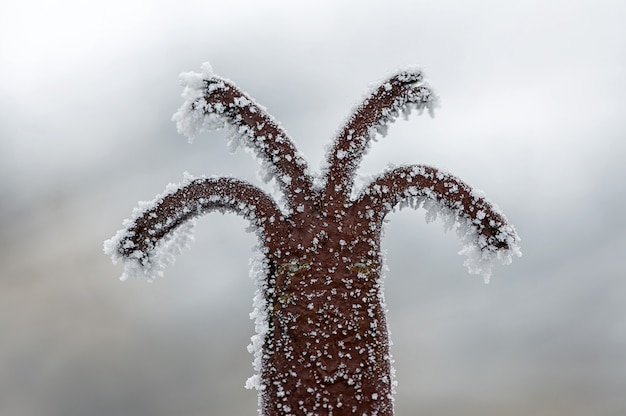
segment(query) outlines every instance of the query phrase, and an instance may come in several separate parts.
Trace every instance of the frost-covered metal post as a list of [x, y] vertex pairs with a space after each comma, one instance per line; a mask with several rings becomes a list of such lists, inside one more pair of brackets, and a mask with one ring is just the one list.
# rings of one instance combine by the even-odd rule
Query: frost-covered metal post
[[217, 77], [206, 63], [200, 73], [183, 73], [185, 103], [174, 116], [180, 131], [192, 139], [199, 131], [231, 127], [231, 140], [255, 150], [270, 178], [275, 180], [286, 199], [284, 208], [255, 185], [230, 177], [186, 177], [183, 183], [172, 186], [150, 203], [143, 203], [124, 224], [125, 228], [105, 243], [105, 251], [125, 263], [123, 278], [134, 276], [153, 278], [170, 263], [188, 238], [194, 218], [214, 210], [233, 212], [246, 217], [258, 233], [260, 261], [255, 265], [258, 291], [255, 300], [256, 335], [251, 339], [257, 373], [246, 384], [259, 390], [260, 413], [265, 416], [286, 415], [392, 415], [394, 384], [382, 286], [381, 228], [386, 215], [397, 207], [426, 208], [431, 218], [440, 215], [459, 232], [470, 272], [483, 274], [487, 280], [494, 258], [507, 263], [519, 252], [517, 232], [485, 197], [455, 177], [429, 166], [413, 165], [392, 168], [380, 174], [358, 192], [353, 192], [355, 172], [374, 135], [385, 132], [388, 125], [402, 112], [433, 110], [437, 100], [433, 91], [424, 81], [421, 71], [412, 67], [392, 75], [373, 89], [348, 117], [328, 153], [321, 175], [315, 177], [283, 128], [259, 105], [228, 80]]

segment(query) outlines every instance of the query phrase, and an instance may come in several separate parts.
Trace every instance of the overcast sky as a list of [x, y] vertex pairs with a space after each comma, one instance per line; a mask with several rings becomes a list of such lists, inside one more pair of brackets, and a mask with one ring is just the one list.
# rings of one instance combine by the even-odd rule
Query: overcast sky
[[182, 103], [178, 74], [210, 61], [216, 73], [235, 81], [280, 121], [314, 169], [319, 166], [332, 135], [371, 83], [406, 65], [421, 65], [442, 103], [433, 119], [425, 115], [396, 122], [364, 159], [360, 173], [377, 173], [390, 163], [422, 163], [444, 168], [482, 191], [503, 210], [522, 238], [523, 258], [495, 269], [491, 284], [466, 274], [454, 233], [444, 234], [441, 223], [425, 224], [423, 211], [392, 213], [384, 238], [388, 267], [386, 290], [398, 383], [397, 414], [621, 415], [626, 413], [626, 295], [625, 146], [626, 120], [626, 5], [619, 1], [330, 1], [109, 1], [105, 2], [8, 0], [0, 3], [0, 280], [0, 415], [216, 415], [255, 414], [257, 393], [242, 388], [253, 369], [246, 348], [254, 329], [249, 317], [254, 287], [247, 274], [255, 240], [241, 218], [212, 214], [199, 221], [195, 244], [155, 283], [117, 281], [122, 269], [102, 254], [102, 241], [112, 236], [139, 201], [151, 199], [169, 183], [182, 181], [183, 172], [240, 176], [257, 184], [257, 164], [246, 152], [228, 153], [223, 132], [204, 134], [190, 144], [177, 133], [170, 116]]

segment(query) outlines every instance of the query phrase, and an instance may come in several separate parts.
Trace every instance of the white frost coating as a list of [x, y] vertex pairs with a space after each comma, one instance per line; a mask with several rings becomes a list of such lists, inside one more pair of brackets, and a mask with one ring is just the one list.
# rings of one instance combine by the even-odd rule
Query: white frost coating
[[[206, 63], [200, 72], [182, 74], [184, 104], [173, 117], [180, 132], [190, 138], [204, 130], [230, 126], [229, 147], [251, 148], [261, 158], [267, 181], [279, 183], [287, 196], [301, 195], [303, 199], [290, 199], [282, 211], [286, 216], [311, 210], [311, 214], [284, 218], [272, 203], [257, 194], [241, 196], [248, 185], [231, 179], [229, 192], [212, 192], [204, 188], [198, 193], [201, 183], [190, 184], [195, 178], [187, 175], [181, 185], [169, 185], [165, 193], [137, 208], [124, 224], [129, 231], [122, 230], [104, 244], [105, 253], [124, 261], [122, 280], [133, 277], [152, 279], [160, 274], [192, 240], [193, 216], [212, 210], [235, 212], [251, 220], [251, 229], [259, 233], [262, 242], [254, 251], [250, 274], [257, 286], [250, 318], [255, 322], [255, 333], [247, 350], [253, 354], [254, 375], [245, 382], [246, 388], [258, 390], [259, 409], [272, 401], [277, 413], [288, 415], [297, 410], [296, 402], [288, 401], [301, 391], [318, 400], [311, 408], [304, 400], [298, 402], [301, 413], [313, 416], [320, 407], [332, 412], [331, 393], [325, 386], [343, 377], [356, 393], [351, 397], [362, 403], [364, 399], [380, 409], [390, 409], [396, 384], [392, 358], [387, 348], [391, 345], [389, 328], [382, 328], [379, 312], [387, 313], [384, 295], [385, 256], [380, 251], [381, 222], [390, 210], [407, 206], [426, 209], [426, 222], [442, 218], [446, 228], [455, 228], [464, 246], [460, 253], [469, 256], [464, 263], [470, 273], [482, 274], [488, 283], [494, 259], [510, 264], [513, 255], [521, 256], [514, 228], [507, 225], [503, 215], [493, 207], [494, 217], [488, 224], [491, 207], [482, 194], [465, 190], [462, 198], [449, 197], [459, 192], [458, 182], [446, 183], [447, 174], [422, 167], [389, 169], [392, 181], [369, 179], [370, 186], [354, 185], [354, 172], [369, 143], [402, 113], [406, 115], [413, 109], [432, 111], [437, 104], [436, 95], [424, 84], [419, 69], [407, 69], [383, 85], [383, 90], [402, 88], [391, 105], [384, 104], [384, 93], [372, 99], [380, 99], [373, 122], [367, 118], [367, 100], [357, 111], [364, 110], [346, 125], [336, 147], [326, 160], [335, 167], [345, 163], [354, 169], [323, 171], [324, 175], [313, 179], [315, 186], [312, 192], [307, 183], [299, 182], [302, 173], [308, 175], [308, 168], [302, 170], [285, 168], [285, 161], [305, 168], [304, 159], [290, 146], [281, 146], [289, 140], [280, 128], [264, 130], [265, 122], [241, 123], [249, 114], [264, 110], [241, 94], [234, 98], [234, 105], [219, 93], [237, 88], [215, 75]], [[329, 264], [328, 275], [310, 278], [311, 285], [320, 280], [331, 286], [338, 267], [348, 267], [358, 280], [368, 279], [367, 292], [352, 288], [353, 278], [341, 278], [349, 292], [343, 293], [336, 287], [314, 292], [315, 287], [303, 283], [303, 297], [290, 295], [292, 278], [296, 272], [311, 268], [308, 258], [315, 259], [322, 249], [335, 256], [338, 265]], [[310, 312], [303, 314], [313, 329], [307, 329], [306, 336], [320, 341], [320, 346], [300, 349], [290, 331], [301, 326], [296, 320], [305, 305]], [[352, 322], [357, 322], [353, 330], [355, 339], [362, 343], [353, 350], [338, 342], [337, 356], [330, 352], [334, 337], [351, 334], [342, 328], [351, 328]], [[376, 383], [381, 389], [369, 396], [363, 394], [365, 383], [373, 382], [360, 371], [368, 366], [376, 372]], [[299, 377], [298, 370], [320, 367], [314, 383], [305, 376], [295, 380], [295, 388], [287, 379]], [[350, 228], [353, 213], [362, 220], [354, 230], [363, 232], [356, 237], [342, 228]], [[315, 238], [298, 241], [300, 229], [311, 224], [308, 233], [316, 229]], [[341, 295], [355, 300], [345, 311], [332, 297]], [[354, 358], [352, 350], [363, 356], [357, 359], [362, 367], [353, 372], [347, 364]], [[382, 270], [371, 269], [370, 259], [382, 259]], [[169, 202], [184, 200], [172, 216]], [[274, 233], [269, 225], [278, 221], [285, 227]], [[324, 248], [322, 241], [331, 236], [333, 244]], [[351, 200], [338, 199], [336, 194], [353, 195]], [[322, 186], [326, 179], [330, 192], [324, 196]], [[274, 353], [295, 364], [288, 367]], [[315, 266], [315, 273], [326, 268], [324, 263]], [[332, 231], [335, 227], [340, 236], [326, 233], [325, 228]], [[280, 271], [273, 276], [269, 261]], [[370, 273], [375, 272], [377, 277], [372, 288]], [[337, 409], [350, 402], [337, 401]], [[297, 252], [308, 253], [294, 261]], [[377, 415], [380, 411], [374, 410], [363, 414]], [[327, 208], [326, 201], [339, 201]], [[238, 113], [244, 106], [249, 113]], [[357, 312], [367, 319], [356, 319]], [[181, 188], [191, 185], [193, 192]], [[436, 187], [435, 183], [443, 183], [444, 188]]]
[[113, 263], [121, 260], [124, 266], [124, 270], [120, 280], [124, 281], [130, 278], [135, 279], [145, 279], [151, 281], [157, 277], [161, 277], [165, 268], [173, 263], [183, 250], [188, 249], [194, 238], [193, 233], [195, 226], [195, 219], [190, 219], [177, 227], [160, 239], [154, 248], [147, 253], [137, 250], [129, 256], [122, 255], [118, 250], [120, 244], [129, 234], [128, 230], [132, 227], [136, 220], [160, 203], [164, 197], [174, 193], [200, 177], [194, 177], [185, 171], [183, 182], [179, 184], [168, 184], [164, 192], [151, 201], [141, 201], [133, 211], [131, 217], [123, 221], [124, 228], [120, 230], [110, 239], [105, 241], [103, 247], [104, 253], [111, 256]]
[[415, 83], [428, 89], [432, 95], [430, 100], [423, 105], [419, 105], [413, 104], [404, 109], [403, 110], [403, 114], [406, 118], [410, 114], [412, 109], [417, 109], [420, 115], [425, 108], [428, 112], [430, 117], [434, 118], [435, 114], [434, 111], [441, 106], [441, 102], [440, 98], [430, 84], [424, 80], [424, 77], [422, 68], [418, 66], [414, 66], [408, 65], [402, 72], [408, 75], [409, 77], [415, 75], [418, 79]]
[[375, 176], [374, 174], [359, 173], [355, 176], [354, 180], [353, 187], [352, 185], [350, 196], [351, 200], [356, 200], [359, 195], [361, 194], [365, 187], [367, 187], [373, 180]]
[[[119, 243], [127, 234], [127, 230], [119, 230], [114, 237], [104, 242], [104, 250], [105, 254], [111, 255], [113, 263], [117, 263], [117, 260], [122, 260], [124, 266], [124, 270], [120, 280], [124, 281], [128, 279], [144, 279], [150, 281], [154, 280], [157, 276], [162, 278], [164, 269], [175, 262], [184, 249], [188, 249], [193, 238], [193, 234], [195, 223], [193, 219], [182, 224], [162, 238], [150, 252], [147, 257], [143, 257], [145, 254], [138, 251], [128, 256], [122, 256], [117, 250]], [[146, 260], [141, 261], [142, 257]]]
[[[462, 216], [439, 201], [421, 196], [410, 196], [396, 206], [398, 208], [410, 207], [416, 209], [421, 207], [426, 211], [425, 219], [428, 224], [439, 218], [443, 221], [445, 231], [455, 228], [458, 237], [463, 248], [457, 254], [466, 256], [464, 265], [470, 274], [482, 275], [485, 283], [489, 283], [493, 266], [497, 260], [505, 265], [510, 264], [514, 257], [521, 257], [522, 253], [519, 244], [520, 239], [514, 227], [509, 225], [503, 225], [498, 231], [496, 238], [499, 242], [504, 242], [508, 245], [508, 249], [497, 248], [489, 244], [484, 236], [478, 232], [475, 224], [469, 219]], [[491, 210], [505, 219], [504, 215], [493, 204]], [[484, 197], [482, 193], [478, 191], [474, 194]]]
[[[377, 282], [379, 289], [377, 293], [379, 303], [386, 317], [389, 311], [386, 303], [384, 282], [386, 281], [386, 276], [389, 271], [387, 260], [387, 249], [380, 249], [379, 254], [381, 261], [381, 270]], [[393, 397], [395, 396], [398, 383], [396, 376], [396, 370], [394, 366], [395, 361], [391, 350], [392, 344], [393, 346], [392, 336], [388, 320], [386, 320], [387, 340], [389, 348], [386, 358], [389, 362], [390, 392], [392, 396], [392, 405], [393, 403]]]
[[[246, 380], [245, 387], [248, 389], [255, 389], [260, 392], [265, 389], [261, 377], [263, 350], [264, 340], [269, 329], [268, 308], [268, 302], [263, 293], [267, 290], [267, 280], [268, 272], [266, 262], [262, 254], [263, 250], [259, 247], [253, 251], [255, 254], [251, 261], [250, 275], [256, 286], [256, 292], [253, 301], [253, 312], [249, 315], [255, 324], [255, 334], [251, 338], [251, 342], [248, 346], [248, 351], [254, 355], [253, 367], [256, 373]], [[259, 393], [259, 402], [262, 398]]]
[[[365, 137], [352, 137], [352, 130], [350, 134], [350, 141], [357, 141], [365, 140], [365, 146], [355, 146], [351, 149], [355, 154], [347, 153], [342, 150], [338, 150], [336, 155], [339, 160], [346, 158], [352, 161], [358, 161], [369, 152], [371, 141], [376, 141], [378, 135], [386, 137], [390, 125], [394, 123], [401, 113], [406, 120], [414, 109], [421, 115], [426, 108], [430, 117], [434, 117], [436, 108], [440, 107], [440, 99], [433, 88], [425, 81], [422, 69], [418, 66], [408, 66], [401, 70], [391, 73], [385, 78], [385, 82], [371, 83], [368, 90], [351, 110], [334, 134], [334, 138], [339, 137], [343, 129], [347, 126], [358, 111], [372, 96], [378, 89], [382, 85], [385, 90], [389, 91], [391, 87], [389, 80], [398, 75], [400, 81], [413, 83], [416, 87], [423, 87], [431, 93], [428, 101], [407, 102], [402, 105], [396, 102], [393, 108], [385, 110], [378, 124], [370, 126]], [[331, 157], [334, 147], [328, 145], [320, 175], [325, 179], [330, 168]]]
[[[496, 205], [492, 203], [491, 210], [496, 214], [501, 216], [504, 222], [497, 231], [495, 238], [500, 242], [506, 243], [508, 249], [498, 249], [488, 243], [483, 235], [477, 233], [477, 230], [470, 220], [462, 217], [456, 218], [459, 225], [457, 228], [457, 234], [461, 242], [464, 246], [458, 253], [467, 257], [464, 264], [469, 273], [482, 275], [485, 283], [489, 283], [494, 263], [498, 260], [505, 265], [512, 263], [513, 257], [521, 257], [522, 253], [519, 244], [521, 240], [514, 227], [510, 225], [504, 214], [500, 211]], [[477, 198], [486, 198], [486, 195], [481, 190], [472, 189], [472, 197]], [[441, 209], [445, 215], [450, 215], [445, 211], [450, 211], [448, 208]]]
[[464, 246], [458, 254], [466, 256], [464, 264], [469, 273], [482, 275], [485, 283], [489, 283], [494, 263], [498, 260], [503, 264], [507, 265], [511, 263], [514, 257], [521, 257], [522, 253], [519, 245], [517, 244], [520, 240], [512, 226], [504, 226], [499, 231], [498, 240], [507, 242], [509, 248], [497, 250], [490, 246], [487, 246], [484, 238], [481, 234], [477, 236], [475, 228], [467, 221], [460, 220], [457, 229], [457, 233], [461, 242]]
[[[409, 171], [402, 173], [399, 177], [408, 184], [416, 183], [416, 186], [407, 186], [394, 206], [388, 205], [387, 210], [394, 210], [409, 207], [415, 209], [424, 208], [426, 222], [430, 223], [439, 218], [443, 221], [445, 231], [455, 228], [460, 241], [463, 247], [458, 254], [466, 256], [464, 264], [469, 273], [482, 275], [486, 284], [489, 282], [493, 265], [498, 260], [506, 265], [512, 262], [513, 257], [520, 257], [522, 253], [518, 244], [520, 240], [514, 227], [509, 224], [505, 216], [495, 205], [488, 203], [485, 194], [481, 191], [472, 189], [465, 206], [458, 204], [448, 205], [449, 203], [430, 188], [417, 186], [418, 177], [433, 179], [433, 173], [428, 173], [424, 167], [416, 166]], [[497, 217], [501, 218], [497, 223], [491, 222], [491, 236], [484, 234], [486, 211], [487, 207]], [[363, 191], [368, 194], [383, 198], [385, 194], [384, 187], [375, 184]], [[447, 178], [454, 178], [441, 170], [434, 173], [437, 180], [445, 182]], [[451, 195], [459, 192], [459, 185], [448, 181], [447, 186]], [[469, 213], [476, 210], [476, 219], [472, 219]], [[391, 166], [386, 172], [390, 172], [394, 170]]]
[[215, 75], [209, 62], [202, 64], [200, 73], [192, 71], [181, 73], [180, 78], [180, 83], [184, 87], [182, 95], [184, 102], [177, 112], [172, 116], [172, 120], [176, 122], [178, 132], [188, 138], [190, 143], [196, 135], [204, 131], [209, 131], [223, 128], [225, 123], [220, 117], [213, 113], [208, 114], [204, 114], [204, 106], [195, 104], [204, 98], [206, 86], [204, 81], [210, 79]]
[[[185, 72], [180, 75], [180, 80], [184, 88], [182, 95], [184, 102], [171, 119], [176, 122], [178, 132], [186, 137], [191, 143], [197, 134], [207, 131], [213, 131], [226, 128], [228, 148], [232, 151], [242, 147], [260, 161], [261, 165], [258, 175], [262, 182], [269, 183], [276, 179], [277, 190], [271, 193], [277, 197], [281, 209], [286, 195], [285, 188], [289, 186], [289, 182], [284, 181], [286, 172], [283, 167], [279, 167], [278, 163], [282, 156], [291, 163], [306, 167], [303, 171], [303, 176], [312, 176], [301, 153], [294, 149], [294, 154], [268, 156], [265, 152], [269, 147], [268, 142], [282, 143], [289, 140], [278, 122], [266, 112], [265, 108], [243, 94], [239, 97], [235, 97], [233, 105], [240, 108], [246, 108], [252, 113], [263, 112], [267, 122], [258, 123], [254, 126], [242, 124], [242, 117], [238, 115], [231, 119], [226, 114], [227, 106], [220, 102], [207, 103], [207, 98], [215, 91], [233, 88], [228, 81], [214, 74], [209, 63], [204, 63], [200, 72]], [[258, 134], [267, 123], [271, 123], [276, 130], [267, 137]]]

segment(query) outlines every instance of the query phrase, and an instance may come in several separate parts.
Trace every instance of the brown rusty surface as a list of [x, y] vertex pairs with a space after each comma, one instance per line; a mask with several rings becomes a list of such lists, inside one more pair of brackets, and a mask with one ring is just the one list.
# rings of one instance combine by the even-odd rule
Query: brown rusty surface
[[206, 81], [207, 94], [199, 104], [205, 113], [216, 112], [243, 131], [252, 147], [272, 166], [277, 181], [285, 193], [289, 212], [283, 213], [271, 198], [253, 185], [231, 178], [197, 179], [164, 196], [136, 219], [120, 242], [118, 250], [121, 255], [137, 259], [146, 265], [161, 239], [185, 221], [213, 210], [228, 210], [247, 217], [258, 231], [266, 262], [264, 292], [268, 329], [261, 350], [260, 393], [263, 415], [364, 415], [391, 416], [393, 384], [390, 365], [388, 331], [382, 299], [380, 239], [383, 218], [401, 202], [431, 200], [472, 226], [487, 250], [508, 249], [508, 241], [515, 236], [502, 216], [482, 197], [461, 181], [434, 168], [421, 166], [405, 166], [388, 171], [376, 178], [355, 198], [351, 198], [354, 174], [375, 129], [393, 120], [402, 109], [411, 104], [423, 108], [433, 100], [434, 94], [421, 83], [421, 74], [403, 72], [382, 83], [355, 111], [339, 134], [329, 154], [323, 185], [319, 190], [314, 189], [304, 161], [287, 135], [265, 111], [230, 82], [217, 77]]

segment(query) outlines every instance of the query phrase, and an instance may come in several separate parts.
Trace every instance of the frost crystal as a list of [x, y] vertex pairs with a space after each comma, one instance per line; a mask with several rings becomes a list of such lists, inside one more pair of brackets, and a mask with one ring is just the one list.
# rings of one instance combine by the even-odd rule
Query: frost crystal
[[482, 274], [487, 282], [491, 272], [491, 265], [496, 258], [506, 264], [520, 254], [517, 235], [502, 213], [479, 193], [455, 177], [437, 169], [421, 165], [392, 167], [377, 176], [361, 178], [355, 186], [355, 173], [372, 140], [387, 129], [400, 114], [407, 116], [412, 110], [432, 112], [439, 101], [418, 68], [408, 68], [389, 77], [372, 89], [348, 117], [328, 151], [320, 176], [311, 174], [306, 162], [284, 130], [260, 105], [228, 80], [216, 76], [206, 63], [199, 72], [181, 74], [184, 103], [173, 117], [181, 133], [191, 138], [203, 131], [229, 127], [229, 146], [250, 149], [261, 161], [266, 180], [275, 181], [284, 196], [284, 206], [252, 184], [235, 178], [186, 176], [180, 185], [171, 185], [151, 202], [141, 203], [121, 230], [103, 245], [106, 253], [125, 263], [123, 278], [159, 276], [192, 238], [194, 218], [212, 211], [233, 212], [246, 218], [259, 239], [251, 273], [257, 287], [252, 315], [256, 330], [249, 347], [257, 374], [246, 381], [246, 388], [257, 388], [262, 416], [352, 414], [386, 416], [393, 415], [394, 372], [390, 353], [383, 285], [384, 257], [379, 244], [387, 214], [400, 207], [425, 208], [427, 222], [442, 217], [446, 229], [455, 228], [464, 246], [460, 253], [467, 256], [465, 264], [470, 272]]
[[204, 63], [201, 67], [201, 73], [189, 72], [185, 72], [180, 75], [180, 83], [184, 87], [182, 95], [185, 101], [178, 111], [173, 115], [172, 120], [176, 122], [178, 132], [191, 140], [198, 134], [204, 131], [208, 131], [221, 128], [225, 125], [214, 115], [208, 115], [205, 117], [202, 107], [197, 104], [202, 98], [204, 94], [206, 81], [215, 76], [209, 63]]

